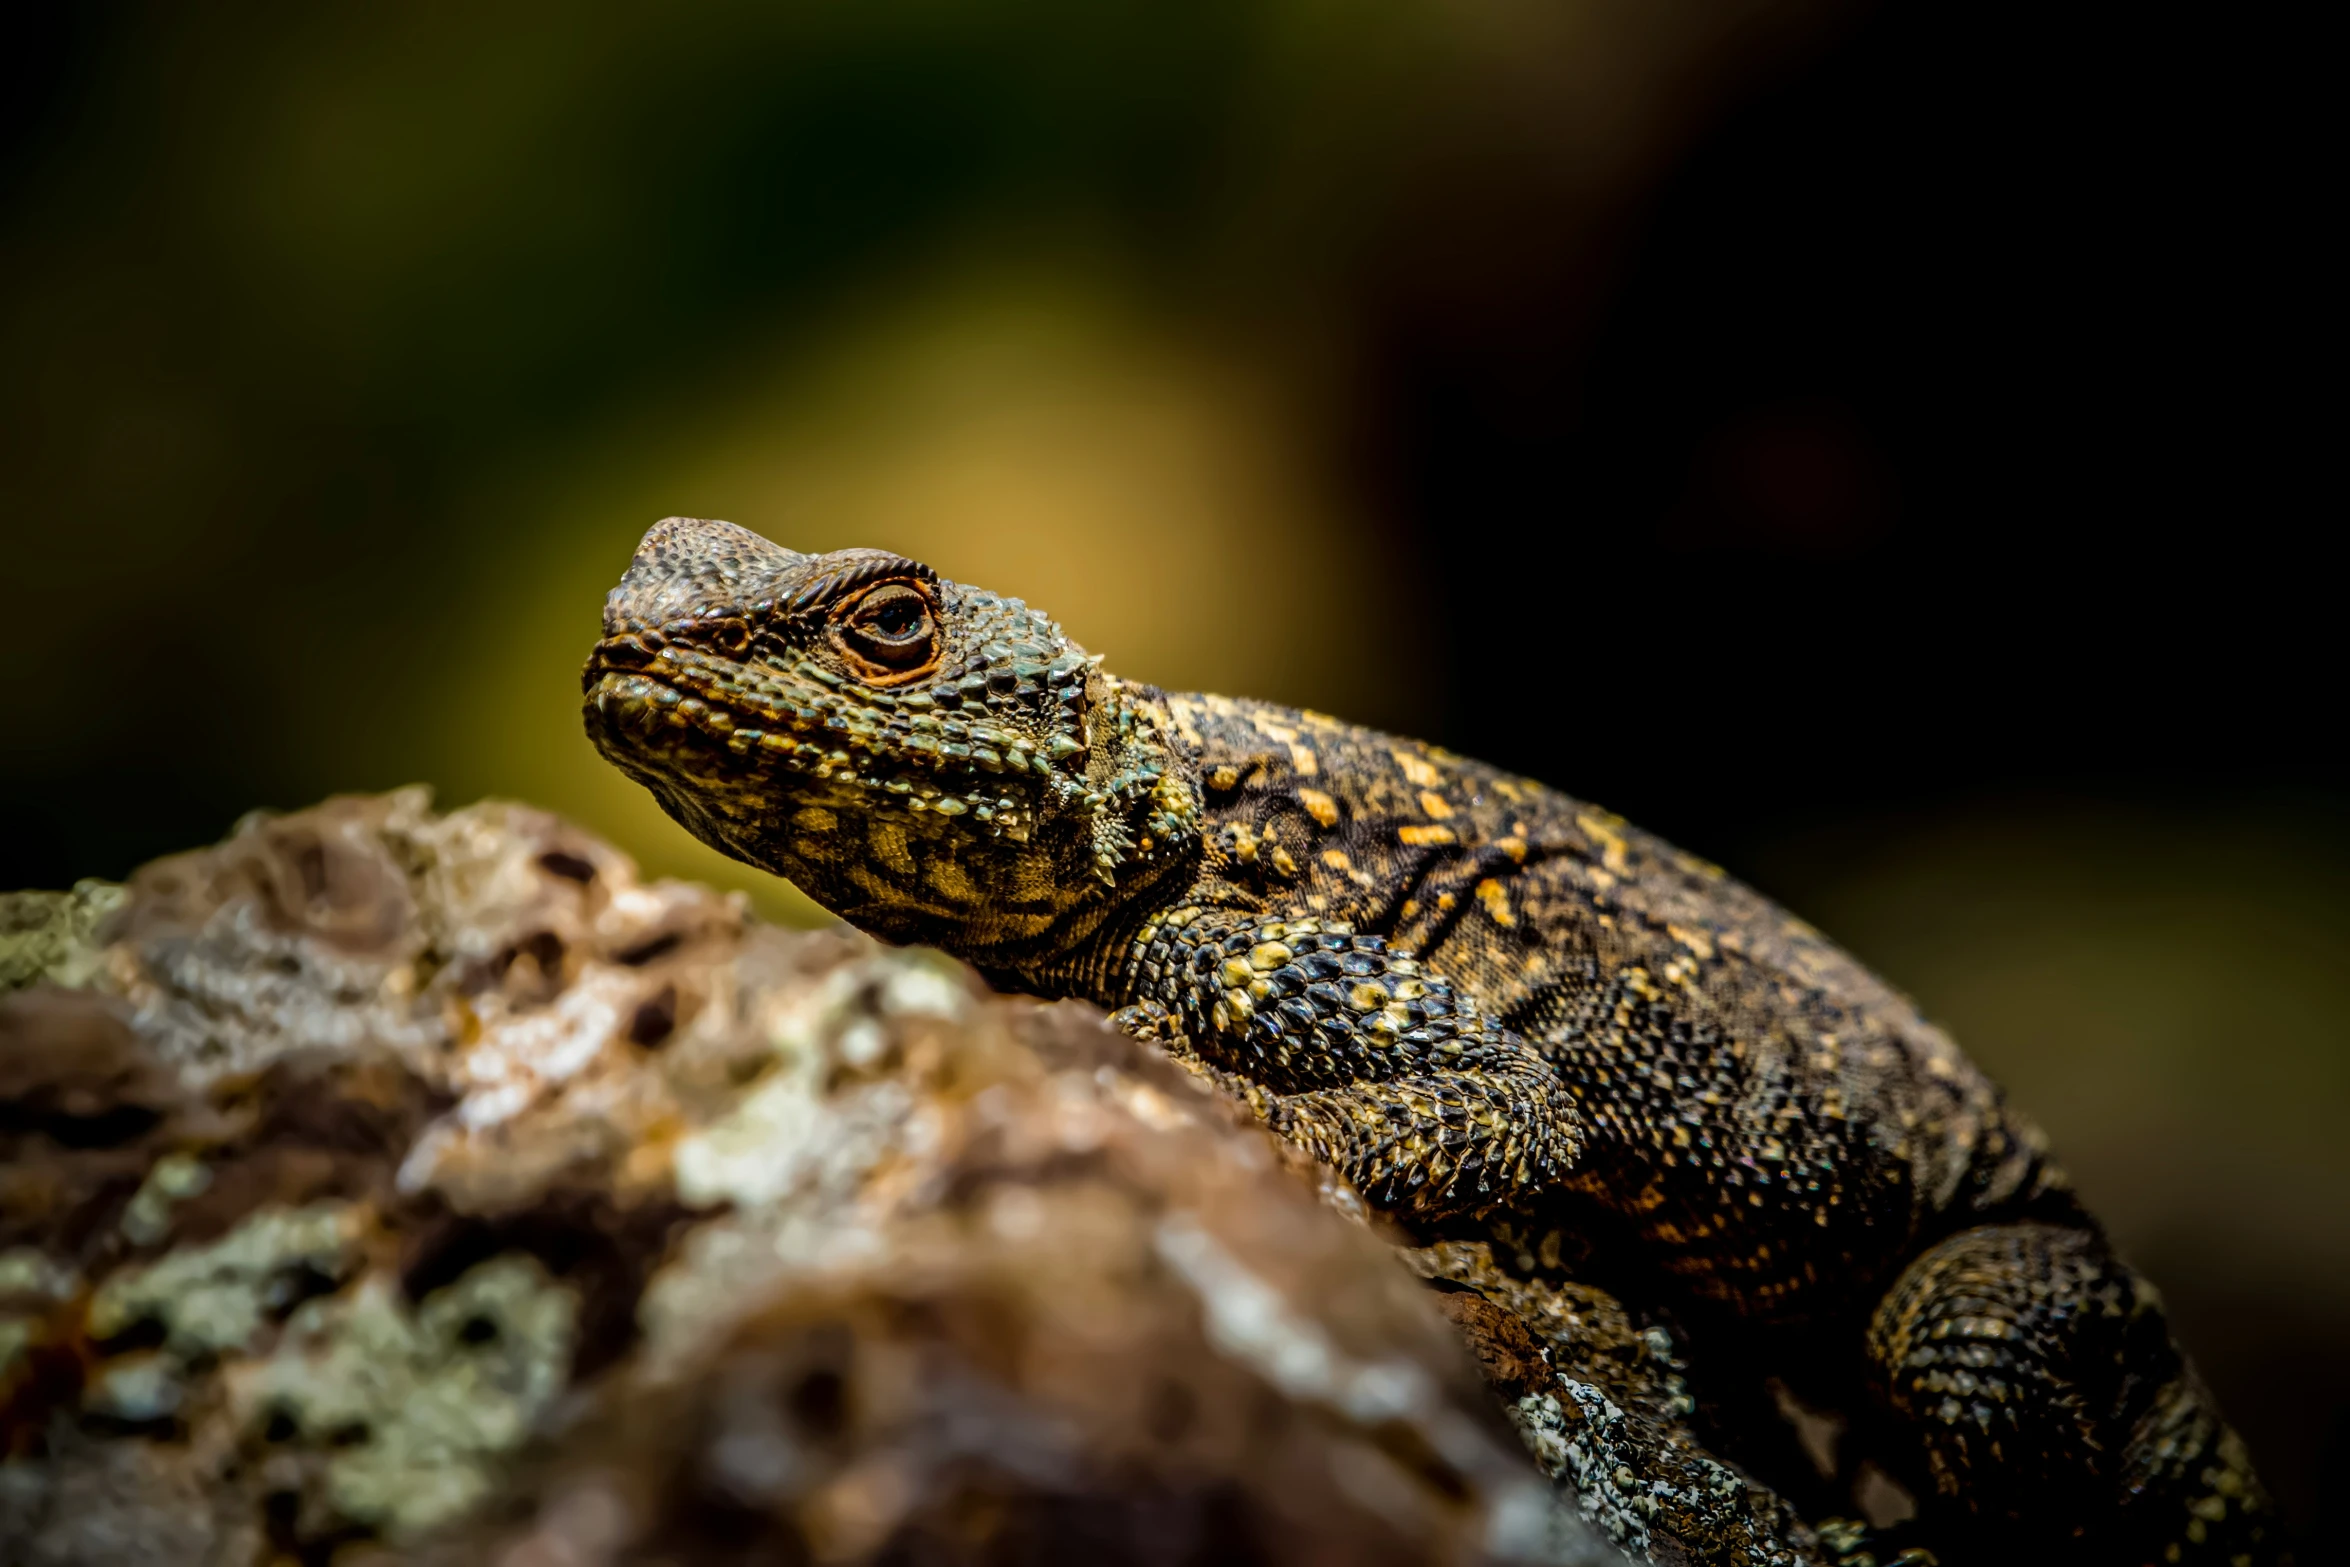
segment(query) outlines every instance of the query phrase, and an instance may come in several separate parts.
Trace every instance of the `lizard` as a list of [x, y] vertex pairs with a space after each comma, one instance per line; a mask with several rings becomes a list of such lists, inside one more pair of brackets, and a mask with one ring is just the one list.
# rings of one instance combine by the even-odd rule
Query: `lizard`
[[[2281, 1560], [2271, 1508], [2245, 1451], [2171, 1336], [2158, 1292], [2119, 1257], [2031, 1123], [1916, 1005], [1812, 928], [1715, 868], [1594, 805], [1434, 746], [1261, 701], [1167, 691], [1112, 675], [1043, 612], [882, 549], [800, 554], [727, 522], [671, 517], [650, 529], [605, 605], [602, 633], [583, 671], [584, 721], [593, 744], [698, 839], [796, 885], [847, 922], [885, 940], [943, 947], [1008, 991], [1091, 1000], [1242, 1095], [1274, 1131], [1333, 1167], [1408, 1237], [1483, 1239], [1529, 1275], [1625, 1266], [1685, 1312], [1809, 1364], [1847, 1368], [1867, 1425], [1944, 1540], [2065, 1545], [2086, 1561]], [[1542, 721], [1576, 722], [1560, 693]]]

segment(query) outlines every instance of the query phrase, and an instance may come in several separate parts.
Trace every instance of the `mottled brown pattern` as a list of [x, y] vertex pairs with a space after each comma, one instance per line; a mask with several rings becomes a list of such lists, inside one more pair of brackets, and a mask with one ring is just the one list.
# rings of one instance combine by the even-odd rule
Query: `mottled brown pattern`
[[[788, 877], [856, 925], [963, 954], [1010, 988], [1096, 1000], [1242, 1094], [1274, 1128], [1345, 1172], [1372, 1202], [1426, 1237], [1486, 1238], [1526, 1276], [1645, 1270], [1662, 1297], [1751, 1341], [1850, 1357], [1903, 1473], [1952, 1535], [2082, 1540], [2100, 1559], [2269, 1559], [2265, 1502], [2241, 1452], [2171, 1345], [2154, 1292], [2113, 1256], [2031, 1127], [1943, 1032], [1824, 937], [1711, 867], [1591, 805], [1433, 747], [1251, 700], [1165, 693], [1112, 678], [1040, 613], [873, 552], [802, 557], [728, 524], [673, 519], [656, 526], [606, 608], [606, 635], [585, 673], [588, 727], [601, 748], [707, 842]], [[904, 678], [861, 665], [870, 593], [922, 603]]]

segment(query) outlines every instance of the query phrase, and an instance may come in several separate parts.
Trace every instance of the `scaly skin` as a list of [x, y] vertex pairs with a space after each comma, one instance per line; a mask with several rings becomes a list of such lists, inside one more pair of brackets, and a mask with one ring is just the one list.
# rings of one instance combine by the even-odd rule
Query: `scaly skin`
[[803, 557], [726, 523], [674, 518], [654, 526], [606, 607], [605, 634], [583, 676], [593, 741], [704, 841], [785, 877], [861, 929], [961, 954], [1007, 988], [1096, 1001], [1244, 1094], [1273, 1128], [1337, 1167], [1376, 1205], [1422, 1236], [1484, 1236], [1532, 1272], [1573, 1270], [1608, 1235], [1690, 1312], [1854, 1362], [1899, 1467], [1952, 1538], [2070, 1540], [2089, 1560], [2274, 1560], [2266, 1502], [2243, 1454], [2170, 1340], [2155, 1291], [2115, 1258], [2027, 1123], [1942, 1032], [1838, 947], [1718, 870], [1589, 805], [1436, 748], [1254, 701], [1161, 692], [1110, 677], [1041, 613], [876, 550]]

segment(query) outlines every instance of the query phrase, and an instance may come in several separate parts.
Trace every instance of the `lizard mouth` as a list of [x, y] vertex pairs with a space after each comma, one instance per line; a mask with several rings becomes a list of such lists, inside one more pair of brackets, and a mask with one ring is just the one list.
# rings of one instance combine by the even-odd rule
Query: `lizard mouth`
[[715, 705], [686, 681], [640, 669], [591, 666], [585, 694], [591, 729], [617, 761], [727, 754], [739, 760], [737, 771], [757, 769], [796, 754], [803, 741], [780, 716], [772, 730], [754, 727], [748, 718], [725, 706]]
[[1049, 784], [1053, 758], [1020, 735], [955, 723], [952, 731], [930, 718], [921, 730], [888, 693], [851, 692], [834, 675], [802, 665], [803, 678], [735, 660], [712, 660], [673, 646], [654, 652], [633, 636], [600, 642], [583, 673], [583, 706], [591, 738], [612, 761], [649, 784], [691, 783], [712, 793], [738, 793], [748, 780], [765, 784], [774, 795], [860, 794], [862, 809], [897, 809], [941, 824], [959, 817], [1001, 835], [1024, 840], [1037, 824], [1029, 797], [1042, 792], [1014, 781], [1011, 775], [1032, 771]]

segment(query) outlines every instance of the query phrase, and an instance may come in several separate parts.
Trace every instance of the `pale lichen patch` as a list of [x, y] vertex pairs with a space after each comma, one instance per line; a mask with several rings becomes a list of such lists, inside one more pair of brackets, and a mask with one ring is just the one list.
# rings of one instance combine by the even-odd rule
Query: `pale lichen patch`
[[77, 1277], [74, 1272], [31, 1246], [0, 1251], [0, 1299], [25, 1300], [51, 1303], [67, 1299], [76, 1287]]
[[199, 1161], [185, 1154], [169, 1154], [157, 1161], [125, 1209], [118, 1226], [134, 1245], [149, 1246], [163, 1239], [169, 1232], [172, 1212], [177, 1204], [208, 1189], [212, 1180], [211, 1171]]
[[89, 1331], [98, 1340], [113, 1337], [142, 1321], [155, 1321], [165, 1330], [165, 1346], [180, 1357], [245, 1350], [270, 1312], [291, 1303], [309, 1278], [342, 1279], [351, 1268], [367, 1226], [365, 1211], [348, 1204], [326, 1203], [292, 1210], [274, 1209], [254, 1214], [214, 1243], [174, 1252], [147, 1266], [117, 1274], [98, 1289], [89, 1310]]
[[1343, 1353], [1316, 1322], [1293, 1308], [1274, 1288], [1194, 1222], [1178, 1214], [1160, 1222], [1153, 1237], [1158, 1257], [1186, 1281], [1201, 1303], [1210, 1342], [1222, 1352], [1244, 1362], [1287, 1395], [1328, 1405], [1366, 1426], [1421, 1413], [1438, 1402], [1436, 1390], [1421, 1367], [1404, 1361], [1362, 1362]]
[[397, 1541], [464, 1514], [490, 1491], [499, 1459], [520, 1444], [563, 1387], [571, 1359], [578, 1302], [527, 1256], [510, 1254], [487, 1261], [410, 1309], [391, 1280], [373, 1276], [351, 1295], [309, 1302], [297, 1311], [273, 1356], [232, 1375], [232, 1397], [246, 1424], [271, 1427], [276, 1438], [314, 1444], [327, 1455], [313, 1503]]
[[102, 950], [96, 939], [98, 925], [125, 902], [126, 892], [122, 886], [87, 878], [66, 892], [0, 892], [0, 994], [41, 982], [74, 988], [90, 983], [102, 966]]

